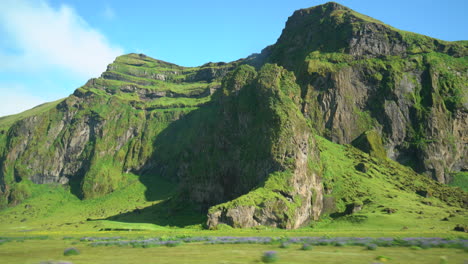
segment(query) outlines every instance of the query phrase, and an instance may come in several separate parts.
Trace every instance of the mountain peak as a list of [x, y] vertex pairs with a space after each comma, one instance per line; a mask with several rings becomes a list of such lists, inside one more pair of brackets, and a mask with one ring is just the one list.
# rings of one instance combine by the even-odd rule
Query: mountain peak
[[327, 2], [327, 3], [320, 5], [302, 9], [295, 11], [291, 17], [299, 15], [318, 15], [322, 18], [328, 16], [338, 17], [349, 16], [354, 18], [357, 20], [364, 22], [370, 22], [385, 25], [383, 22], [368, 16], [360, 13], [350, 8], [335, 2]]
[[351, 55], [356, 58], [362, 58], [386, 56], [407, 56], [413, 54], [429, 53], [436, 51], [456, 57], [466, 56], [467, 50], [461, 43], [450, 42], [439, 40], [422, 35], [397, 29], [378, 20], [355, 11], [349, 8], [334, 2], [329, 2], [318, 6], [297, 10], [288, 19], [278, 42], [264, 50], [264, 55], [269, 56], [270, 61], [283, 65], [290, 69], [300, 61], [304, 60], [310, 53], [315, 51], [329, 53], [343, 53]]
[[323, 10], [335, 11], [336, 10], [351, 10], [351, 9], [338, 3], [334, 2], [331, 1], [324, 4], [308, 8], [306, 9], [317, 9], [321, 8]]

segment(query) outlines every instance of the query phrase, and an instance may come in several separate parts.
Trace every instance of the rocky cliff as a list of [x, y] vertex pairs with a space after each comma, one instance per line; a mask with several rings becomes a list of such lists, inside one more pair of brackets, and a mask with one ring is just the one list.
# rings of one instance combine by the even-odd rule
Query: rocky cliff
[[410, 166], [417, 171], [443, 183], [449, 182], [451, 173], [468, 169], [467, 121], [468, 115], [468, 84], [467, 59], [468, 51], [466, 42], [447, 42], [395, 29], [378, 21], [335, 3], [328, 3], [321, 6], [296, 11], [288, 20], [281, 36], [275, 44], [265, 49], [259, 56], [260, 60], [276, 63], [295, 73], [302, 88], [303, 113], [315, 123], [320, 124], [319, 132], [335, 142], [343, 144], [351, 143], [361, 135], [371, 130], [378, 131], [389, 158]]
[[[176, 202], [193, 204], [201, 212], [208, 213], [207, 226], [214, 228], [221, 223], [241, 228], [265, 225], [287, 228], [297, 228], [319, 218], [322, 213], [344, 213], [348, 206], [366, 199], [373, 192], [351, 190], [341, 187], [355, 184], [343, 175], [329, 176], [333, 162], [322, 162], [316, 140], [317, 134], [341, 144], [349, 143], [372, 155], [372, 159], [356, 154], [349, 154], [381, 167], [383, 181], [391, 179], [399, 189], [410, 192], [425, 192], [451, 206], [462, 206], [466, 201], [465, 193], [434, 183], [385, 160], [391, 158], [443, 183], [450, 181], [450, 173], [468, 168], [468, 95], [467, 42], [446, 42], [399, 30], [334, 3], [296, 11], [289, 19], [277, 43], [248, 58], [229, 63], [208, 63], [199, 67], [188, 68], [153, 59], [141, 54], [131, 54], [118, 57], [99, 78], [92, 79], [65, 99], [37, 107], [19, 115], [0, 118], [0, 206], [14, 205], [33, 195], [31, 188], [34, 184], [56, 184], [64, 186], [81, 199], [91, 199], [109, 194], [128, 185], [128, 172], [140, 175], [140, 182], [153, 189], [151, 178], [158, 174], [178, 185]], [[358, 162], [352, 177], [375, 177]]]
[[131, 54], [117, 58], [99, 78], [91, 80], [67, 98], [58, 102], [40, 107], [42, 111], [33, 111], [30, 115], [26, 113], [24, 118], [6, 117], [2, 127], [2, 152], [0, 167], [1, 190], [4, 204], [8, 202], [13, 203], [28, 195], [26, 183], [30, 181], [37, 184], [52, 183], [69, 184], [73, 193], [80, 197], [90, 198], [104, 195], [127, 183], [121, 172], [138, 171], [149, 164], [148, 159], [153, 155], [155, 137], [169, 124], [196, 108], [207, 103], [216, 89], [220, 87], [220, 80], [231, 65], [207, 65], [197, 68], [185, 68], [149, 58], [143, 55]]

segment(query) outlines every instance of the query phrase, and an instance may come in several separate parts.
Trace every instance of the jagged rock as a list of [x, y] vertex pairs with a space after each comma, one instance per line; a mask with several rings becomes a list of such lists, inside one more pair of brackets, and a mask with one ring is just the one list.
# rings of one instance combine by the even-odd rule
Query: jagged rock
[[408, 44], [402, 40], [402, 36], [397, 34], [384, 25], [376, 23], [365, 23], [355, 31], [349, 42], [349, 53], [354, 56], [359, 57], [371, 56], [370, 57], [389, 55], [401, 55], [406, 52]]
[[261, 224], [254, 219], [255, 210], [255, 206], [241, 206], [234, 208], [227, 211], [218, 211], [208, 215], [207, 226], [211, 228], [215, 227], [219, 224], [224, 223], [233, 227], [238, 227], [236, 228], [245, 227], [253, 227]]

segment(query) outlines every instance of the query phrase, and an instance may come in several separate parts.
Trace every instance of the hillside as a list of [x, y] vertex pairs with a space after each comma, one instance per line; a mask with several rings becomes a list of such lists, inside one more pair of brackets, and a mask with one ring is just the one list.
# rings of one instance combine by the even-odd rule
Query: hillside
[[129, 54], [118, 57], [99, 78], [91, 79], [67, 98], [37, 107], [18, 115], [0, 118], [0, 208], [0, 219], [5, 226], [13, 226], [20, 221], [30, 227], [43, 228], [69, 223], [88, 226], [92, 221], [133, 222], [176, 226], [202, 225], [215, 230], [221, 223], [236, 227], [270, 226], [291, 229], [313, 225], [326, 225], [327, 221], [360, 224], [381, 228], [384, 222], [388, 228], [424, 228], [431, 226], [445, 231], [466, 222], [468, 196], [461, 188], [448, 187], [444, 182], [466, 187], [465, 173], [468, 169], [468, 67], [466, 42], [447, 42], [393, 28], [335, 3], [328, 4], [296, 11], [289, 19], [277, 43], [250, 57], [229, 63], [208, 63], [199, 67], [184, 67], [151, 58], [141, 54]]

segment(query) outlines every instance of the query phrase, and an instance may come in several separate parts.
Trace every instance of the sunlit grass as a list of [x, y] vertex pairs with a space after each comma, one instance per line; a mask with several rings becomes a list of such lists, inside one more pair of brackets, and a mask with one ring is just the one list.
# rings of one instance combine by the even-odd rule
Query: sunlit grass
[[[300, 250], [301, 245], [293, 245], [288, 248], [280, 248], [276, 245], [254, 245], [250, 244], [222, 245], [186, 244], [176, 247], [131, 248], [127, 247], [89, 247], [87, 243], [74, 240], [64, 240], [59, 238], [39, 241], [29, 240], [22, 242], [11, 242], [0, 246], [0, 259], [2, 263], [39, 263], [43, 261], [56, 260], [69, 261], [75, 264], [84, 263], [240, 263], [260, 263], [263, 253], [267, 251], [276, 251], [279, 259], [276, 263], [368, 263], [379, 262], [375, 259], [379, 256], [384, 256], [390, 259], [389, 263], [429, 263], [439, 264], [440, 257], [446, 257], [449, 263], [462, 263], [466, 258], [466, 253], [459, 249], [442, 249], [438, 248], [427, 250], [416, 250], [408, 248], [393, 247], [389, 248], [379, 248], [371, 251], [362, 247], [348, 246], [344, 247], [324, 246], [318, 246], [310, 251]], [[76, 247], [82, 254], [74, 256], [63, 256], [63, 251], [70, 247]]]

